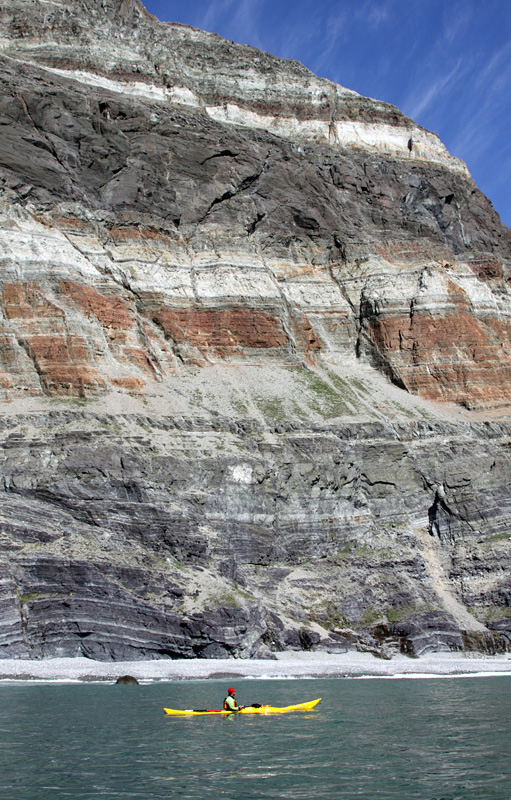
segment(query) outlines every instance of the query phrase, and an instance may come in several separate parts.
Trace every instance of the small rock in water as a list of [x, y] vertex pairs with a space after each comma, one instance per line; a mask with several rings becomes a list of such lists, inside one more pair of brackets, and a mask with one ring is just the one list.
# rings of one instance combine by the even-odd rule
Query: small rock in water
[[129, 675], [125, 675], [120, 677], [116, 680], [116, 685], [118, 684], [139, 685], [139, 681], [134, 677]]

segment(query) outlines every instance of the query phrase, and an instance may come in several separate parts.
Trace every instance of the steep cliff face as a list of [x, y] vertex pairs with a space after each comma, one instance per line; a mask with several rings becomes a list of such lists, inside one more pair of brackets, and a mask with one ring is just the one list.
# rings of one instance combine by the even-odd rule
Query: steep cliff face
[[287, 62], [182, 25], [158, 23], [136, 0], [68, 0], [57, 2], [14, 0], [0, 6], [0, 422], [2, 441], [0, 652], [4, 655], [82, 654], [106, 658], [168, 655], [247, 656], [288, 648], [362, 648], [419, 653], [434, 647], [504, 649], [511, 642], [510, 453], [511, 356], [510, 235], [461, 162], [450, 156], [438, 139], [394, 108], [318, 78], [296, 62]]

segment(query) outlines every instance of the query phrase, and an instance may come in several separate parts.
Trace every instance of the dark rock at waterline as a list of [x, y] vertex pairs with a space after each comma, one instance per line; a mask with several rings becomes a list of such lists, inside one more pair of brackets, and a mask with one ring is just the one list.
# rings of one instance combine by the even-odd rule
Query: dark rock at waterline
[[115, 681], [116, 685], [139, 685], [139, 681], [134, 677], [130, 675], [123, 675], [125, 676], [121, 676]]

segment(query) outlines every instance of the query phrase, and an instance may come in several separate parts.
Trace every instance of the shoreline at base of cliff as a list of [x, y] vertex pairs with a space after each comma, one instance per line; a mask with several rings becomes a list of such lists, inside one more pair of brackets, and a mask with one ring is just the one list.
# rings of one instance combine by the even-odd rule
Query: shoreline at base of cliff
[[160, 681], [237, 678], [272, 679], [339, 678], [382, 678], [453, 677], [487, 675], [511, 675], [511, 654], [488, 656], [476, 653], [439, 652], [414, 658], [398, 655], [389, 660], [383, 660], [366, 653], [352, 652], [337, 654], [292, 652], [278, 655], [277, 660], [247, 659], [166, 659], [146, 661], [102, 662], [81, 657], [34, 660], [16, 659], [0, 659], [0, 681], [25, 681], [29, 680], [63, 682], [115, 681], [118, 677], [128, 674], [140, 681]]

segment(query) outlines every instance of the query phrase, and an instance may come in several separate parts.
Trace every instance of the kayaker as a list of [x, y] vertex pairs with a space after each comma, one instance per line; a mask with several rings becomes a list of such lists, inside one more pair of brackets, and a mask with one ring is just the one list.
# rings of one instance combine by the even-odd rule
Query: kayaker
[[235, 688], [229, 688], [228, 693], [224, 700], [223, 705], [224, 710], [228, 710], [234, 712], [239, 711], [245, 707], [243, 706], [238, 706], [235, 696]]

